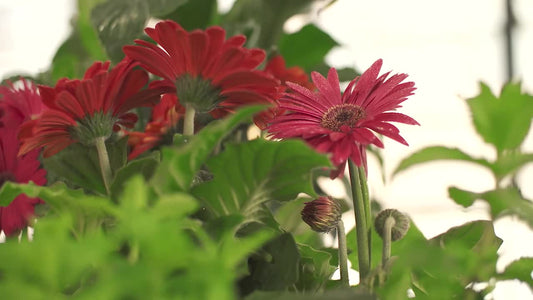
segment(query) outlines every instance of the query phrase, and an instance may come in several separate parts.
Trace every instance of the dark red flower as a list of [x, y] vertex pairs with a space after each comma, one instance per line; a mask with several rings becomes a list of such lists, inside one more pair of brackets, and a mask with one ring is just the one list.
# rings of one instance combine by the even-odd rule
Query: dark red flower
[[39, 85], [39, 90], [46, 108], [39, 119], [24, 124], [20, 134], [22, 144], [19, 154], [24, 154], [34, 149], [44, 147], [43, 156], [48, 157], [57, 153], [73, 143], [79, 142], [90, 146], [97, 137], [109, 137], [113, 131], [118, 131], [121, 127], [131, 128], [137, 120], [137, 115], [129, 111], [140, 106], [152, 106], [159, 101], [161, 93], [167, 90], [155, 89], [140, 90], [148, 83], [148, 74], [142, 69], [134, 68], [136, 63], [128, 59], [119, 63], [109, 71], [109, 62], [96, 62], [87, 70], [83, 79], [79, 80], [60, 79], [54, 88]]
[[[45, 177], [46, 173], [45, 169], [40, 169], [40, 163], [38, 159], [39, 150], [33, 150], [23, 156], [18, 157], [19, 143], [17, 136], [18, 130], [23, 121], [29, 120], [33, 117], [39, 115], [42, 108], [40, 97], [36, 92], [35, 86], [29, 81], [22, 80], [20, 89], [11, 84], [7, 87], [3, 86], [0, 87], [0, 104], [3, 114], [0, 118], [0, 123], [3, 124], [0, 128], [0, 187], [7, 181], [22, 183], [26, 183], [32, 180], [35, 184], [42, 185], [46, 183]], [[31, 198], [23, 194], [18, 196], [7, 207], [0, 207], [0, 231], [2, 231], [8, 236], [16, 235], [23, 229], [28, 226], [29, 222], [34, 214], [34, 206], [44, 202], [37, 198]]]
[[389, 122], [397, 122], [414, 125], [418, 124], [415, 120], [401, 113], [392, 112], [415, 91], [414, 82], [401, 82], [408, 76], [404, 74], [396, 74], [387, 79], [389, 72], [378, 77], [382, 63], [381, 58], [359, 77], [350, 82], [343, 94], [341, 94], [337, 72], [334, 68], [330, 69], [327, 79], [318, 73], [312, 72], [312, 79], [319, 91], [315, 92], [295, 84], [287, 83], [292, 90], [291, 94], [287, 93], [279, 100], [281, 109], [286, 109], [288, 113], [274, 119], [268, 129], [274, 138], [302, 138], [318, 151], [324, 153], [330, 153], [332, 162], [338, 169], [331, 174], [332, 178], [338, 177], [344, 170], [346, 162], [350, 159], [359, 166], [366, 165], [365, 149], [370, 143], [378, 147], [383, 147], [383, 143], [374, 133], [381, 134], [406, 145], [406, 141], [400, 136], [398, 128]]
[[210, 27], [205, 30], [195, 30], [189, 33], [174, 21], [161, 21], [153, 28], [146, 28], [145, 31], [158, 45], [141, 40], [136, 40], [137, 46], [124, 46], [124, 51], [128, 57], [140, 62], [142, 66], [150, 72], [163, 78], [162, 84], [174, 90], [181, 104], [186, 108], [188, 104], [198, 112], [203, 113], [209, 112], [214, 118], [221, 118], [242, 106], [257, 103], [271, 104], [278, 95], [279, 81], [262, 71], [256, 69], [265, 58], [265, 52], [260, 49], [248, 49], [243, 47], [246, 37], [239, 35], [226, 39], [226, 33], [223, 28], [216, 26]]
[[127, 158], [131, 160], [135, 158], [146, 151], [151, 149], [161, 144], [165, 136], [177, 133], [176, 129], [179, 121], [182, 117], [184, 112], [183, 108], [177, 102], [176, 96], [172, 94], [165, 94], [161, 99], [160, 103], [153, 107], [151, 121], [147, 124], [144, 132], [127, 132], [128, 138], [128, 143], [131, 147], [131, 151]]

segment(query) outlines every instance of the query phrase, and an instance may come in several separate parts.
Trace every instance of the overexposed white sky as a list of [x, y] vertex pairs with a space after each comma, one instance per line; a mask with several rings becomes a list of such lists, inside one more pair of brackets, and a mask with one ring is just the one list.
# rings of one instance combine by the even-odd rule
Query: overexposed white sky
[[[401, 111], [418, 120], [422, 126], [399, 126], [410, 148], [386, 139], [384, 152], [388, 182], [383, 186], [378, 171], [370, 165], [369, 176], [371, 193], [387, 207], [397, 208], [409, 214], [428, 238], [471, 220], [488, 218], [486, 205], [477, 202], [472, 209], [463, 209], [447, 197], [447, 187], [454, 186], [480, 192], [493, 188], [492, 178], [486, 170], [465, 163], [443, 162], [432, 163], [413, 168], [391, 179], [390, 175], [401, 159], [418, 149], [433, 145], [443, 145], [460, 148], [469, 154], [494, 158], [495, 154], [474, 131], [464, 99], [475, 96], [479, 90], [479, 81], [486, 82], [497, 95], [505, 80], [503, 29], [505, 11], [504, 0], [470, 0], [426, 1], [422, 0], [386, 1], [339, 0], [327, 9], [311, 16], [292, 18], [285, 26], [290, 30], [295, 30], [305, 21], [314, 21], [342, 45], [328, 55], [328, 61], [336, 67], [351, 66], [363, 71], [379, 58], [384, 60], [383, 71], [408, 73], [418, 88], [415, 95], [406, 101]], [[23, 72], [33, 74], [47, 69], [56, 50], [69, 33], [69, 21], [75, 10], [75, 0], [40, 1], [36, 0], [0, 0], [0, 78]], [[515, 34], [515, 80], [521, 80], [524, 91], [533, 92], [533, 1], [514, 0], [518, 24]], [[505, 241], [500, 250], [502, 257], [498, 265], [500, 269], [512, 260], [522, 256], [533, 256], [533, 233], [526, 225], [509, 218], [496, 222], [496, 232]], [[494, 299], [533, 299], [533, 295], [525, 285], [508, 283], [499, 286], [494, 293]], [[527, 198], [533, 199], [533, 187], [529, 183], [533, 177], [533, 168], [527, 167], [518, 177]], [[533, 152], [533, 136], [530, 132], [524, 148]], [[221, 9], [227, 9], [233, 0], [219, 1]], [[344, 194], [340, 188], [331, 191], [336, 197]]]

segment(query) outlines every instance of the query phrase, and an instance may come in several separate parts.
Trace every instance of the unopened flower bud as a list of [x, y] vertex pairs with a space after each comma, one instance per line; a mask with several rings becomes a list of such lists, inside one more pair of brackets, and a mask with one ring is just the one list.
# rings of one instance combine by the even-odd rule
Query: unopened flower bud
[[330, 197], [322, 196], [310, 202], [306, 202], [304, 207], [301, 213], [303, 221], [307, 223], [314, 231], [321, 232], [328, 232], [336, 227], [338, 223], [341, 218], [341, 209], [340, 205], [337, 201]]
[[402, 239], [406, 234], [410, 226], [410, 222], [409, 218], [397, 210], [395, 209], [387, 209], [380, 212], [377, 216], [375, 220], [375, 228], [378, 234], [383, 238], [384, 236], [385, 225], [388, 218], [391, 217], [395, 220], [394, 221], [391, 232], [391, 240], [394, 241]]

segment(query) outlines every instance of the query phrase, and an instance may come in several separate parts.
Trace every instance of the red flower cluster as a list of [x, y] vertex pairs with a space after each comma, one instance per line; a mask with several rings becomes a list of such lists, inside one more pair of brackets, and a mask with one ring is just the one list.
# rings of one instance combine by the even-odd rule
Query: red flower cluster
[[324, 153], [330, 153], [332, 162], [338, 168], [330, 175], [335, 178], [343, 173], [347, 160], [351, 159], [357, 166], [366, 165], [366, 157], [365, 150], [368, 145], [372, 144], [378, 147], [383, 147], [383, 143], [374, 133], [381, 134], [406, 145], [406, 141], [400, 136], [398, 128], [388, 122], [396, 122], [417, 125], [415, 120], [401, 113], [392, 112], [415, 91], [414, 82], [403, 82], [407, 74], [396, 74], [387, 79], [389, 72], [378, 77], [383, 60], [378, 60], [366, 71], [359, 77], [350, 82], [343, 94], [341, 94], [337, 72], [334, 68], [330, 69], [327, 79], [313, 71], [312, 79], [319, 91], [314, 92], [302, 86], [288, 82], [287, 85], [292, 89], [292, 93], [287, 93], [279, 100], [281, 109], [286, 109], [288, 113], [274, 119], [268, 129], [273, 137], [282, 139], [295, 137], [303, 139], [318, 151]]
[[[21, 80], [22, 88], [18, 89], [12, 84], [8, 82], [8, 86], [0, 86], [0, 187], [7, 181], [22, 183], [26, 183], [30, 181], [43, 186], [46, 182], [46, 171], [40, 168], [40, 163], [38, 159], [39, 151], [35, 150], [31, 151], [23, 156], [18, 156], [19, 148], [19, 143], [17, 137], [18, 130], [22, 123], [37, 117], [43, 108], [40, 96], [37, 92], [37, 88], [30, 82], [25, 80]], [[34, 214], [34, 206], [44, 202], [37, 198], [31, 198], [23, 194], [18, 196], [6, 207], [0, 207], [0, 231], [4, 232], [6, 236], [13, 236], [18, 235], [21, 230], [28, 226], [30, 221]]]

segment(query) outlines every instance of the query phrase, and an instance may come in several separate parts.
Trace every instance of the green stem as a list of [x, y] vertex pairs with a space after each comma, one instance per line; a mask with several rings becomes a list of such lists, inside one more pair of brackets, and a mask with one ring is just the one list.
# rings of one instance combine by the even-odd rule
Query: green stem
[[382, 260], [382, 267], [385, 268], [391, 256], [391, 246], [392, 240], [391, 242], [392, 229], [396, 223], [394, 217], [390, 216], [385, 220], [385, 222], [383, 236]]
[[346, 236], [344, 224], [342, 220], [339, 220], [337, 227], [338, 246], [339, 268], [340, 268], [341, 284], [344, 286], [349, 287], [349, 280], [347, 260], [347, 251]]
[[368, 240], [367, 220], [364, 202], [358, 168], [351, 160], [348, 160], [350, 178], [352, 195], [356, 225], [357, 244], [360, 282], [361, 284], [367, 277], [370, 271], [369, 238]]
[[366, 224], [368, 240], [369, 262], [372, 262], [371, 257], [372, 253], [371, 248], [372, 243], [371, 238], [372, 240], [372, 233], [371, 235], [373, 225], [371, 208], [367, 183], [366, 172], [364, 167], [360, 167], [358, 170], [361, 188], [362, 192], [363, 202], [365, 210], [366, 220]]
[[110, 165], [109, 158], [105, 143], [106, 138], [102, 136], [95, 139], [95, 145], [97, 150], [98, 156], [102, 177], [106, 191], [109, 196], [110, 193], [110, 185], [112, 177], [111, 169]]
[[194, 107], [190, 104], [186, 103], [185, 106], [184, 126], [183, 133], [186, 136], [190, 136], [194, 135], [194, 123], [196, 111]]

